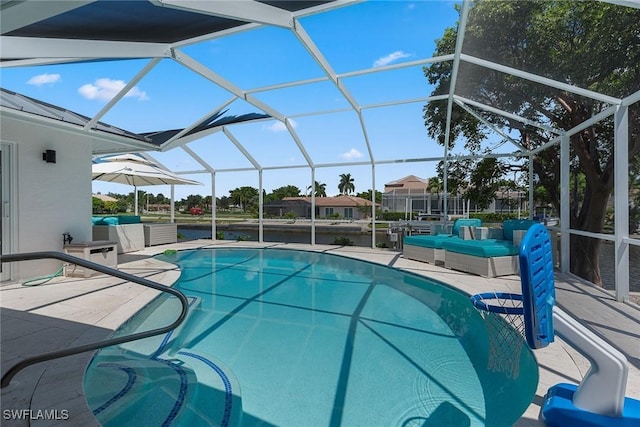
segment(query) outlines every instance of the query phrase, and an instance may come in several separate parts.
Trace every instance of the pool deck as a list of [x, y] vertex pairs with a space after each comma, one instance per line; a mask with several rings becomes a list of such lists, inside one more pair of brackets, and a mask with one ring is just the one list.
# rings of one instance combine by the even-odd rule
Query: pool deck
[[[1, 331], [1, 363], [2, 373], [26, 356], [92, 342], [106, 338], [120, 325], [159, 293], [115, 278], [100, 275], [87, 279], [59, 277], [39, 286], [4, 283], [0, 285]], [[86, 353], [34, 365], [17, 374], [1, 395], [2, 426], [99, 425], [86, 404], [82, 387], [83, 372], [93, 353]], [[178, 279], [180, 272], [175, 266], [149, 257], [169, 248], [180, 249], [207, 247], [274, 247], [327, 252], [388, 265], [445, 282], [470, 294], [487, 291], [509, 291], [520, 293], [519, 277], [511, 276], [489, 279], [458, 272], [403, 258], [398, 251], [326, 245], [315, 245], [198, 240], [150, 248], [119, 256], [119, 269], [169, 286]], [[629, 361], [629, 374], [626, 395], [640, 400], [640, 306], [616, 302], [611, 293], [584, 283], [572, 276], [556, 274], [556, 295], [559, 306], [622, 352]], [[547, 388], [561, 382], [578, 383], [589, 368], [588, 361], [559, 338], [549, 347], [534, 352], [540, 367], [540, 379], [536, 395], [524, 415], [515, 425], [519, 427], [542, 426], [538, 416]], [[42, 411], [54, 416], [58, 421], [47, 420]], [[23, 411], [11, 415], [6, 410]]]

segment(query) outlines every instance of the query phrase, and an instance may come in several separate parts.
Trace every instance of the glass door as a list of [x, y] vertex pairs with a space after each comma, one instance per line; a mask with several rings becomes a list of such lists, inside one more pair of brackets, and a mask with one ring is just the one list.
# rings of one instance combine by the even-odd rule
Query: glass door
[[[0, 229], [0, 255], [7, 253], [11, 253], [12, 231], [11, 222], [12, 217], [11, 212], [11, 157], [11, 145], [2, 143], [0, 146], [0, 217], [1, 224]], [[0, 281], [9, 280], [11, 277], [10, 264], [0, 263]]]

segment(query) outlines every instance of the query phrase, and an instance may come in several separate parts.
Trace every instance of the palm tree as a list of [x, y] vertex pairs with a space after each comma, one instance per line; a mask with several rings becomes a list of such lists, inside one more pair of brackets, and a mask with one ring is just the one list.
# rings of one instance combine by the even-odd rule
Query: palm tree
[[[315, 196], [318, 197], [326, 197], [326, 185], [327, 184], [323, 183], [322, 184], [317, 181], [315, 181]], [[310, 195], [311, 186], [310, 186], [308, 188], [307, 186], [307, 191]]]
[[240, 206], [240, 209], [244, 211], [248, 206], [253, 201], [257, 199], [259, 194], [258, 190], [252, 187], [248, 186], [243, 186], [229, 191], [231, 200], [235, 203]]
[[354, 178], [349, 174], [340, 174], [340, 181], [338, 185], [338, 188], [341, 194], [347, 194], [347, 195], [354, 191], [355, 191]]
[[443, 183], [441, 179], [437, 176], [435, 176], [428, 179], [428, 191], [432, 194], [437, 194], [438, 198], [438, 205], [439, 209], [442, 209], [441, 203], [441, 199], [443, 188]]

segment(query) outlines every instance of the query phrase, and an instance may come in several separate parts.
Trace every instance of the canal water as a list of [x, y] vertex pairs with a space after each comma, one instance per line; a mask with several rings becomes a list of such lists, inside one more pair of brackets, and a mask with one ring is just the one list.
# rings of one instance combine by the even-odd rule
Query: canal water
[[[371, 233], [349, 230], [342, 230], [338, 228], [331, 231], [316, 229], [316, 244], [335, 244], [336, 239], [348, 239], [355, 246], [371, 247]], [[275, 242], [311, 244], [311, 234], [309, 230], [288, 230], [284, 231], [280, 230], [271, 230], [264, 227], [263, 234], [263, 240], [267, 242]], [[253, 229], [249, 230], [221, 230], [225, 240], [239, 240], [258, 241], [258, 231]], [[178, 225], [178, 232], [183, 235], [186, 240], [205, 238], [211, 239], [211, 229], [195, 228], [185, 227]], [[390, 239], [385, 230], [376, 232], [376, 244], [384, 244], [389, 248], [394, 248], [394, 243]]]

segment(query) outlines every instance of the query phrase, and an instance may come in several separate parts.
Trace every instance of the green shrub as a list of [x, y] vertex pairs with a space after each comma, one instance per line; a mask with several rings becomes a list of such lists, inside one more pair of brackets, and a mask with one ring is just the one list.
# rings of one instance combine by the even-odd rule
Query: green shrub
[[386, 221], [397, 221], [404, 220], [405, 218], [405, 213], [403, 212], [382, 212], [382, 219]]
[[349, 246], [355, 246], [355, 243], [348, 238], [343, 236], [339, 236], [341, 237], [336, 237], [333, 242], [334, 245]]
[[376, 247], [379, 248], [388, 248], [388, 246], [386, 242], [378, 242], [377, 244], [376, 242]]

